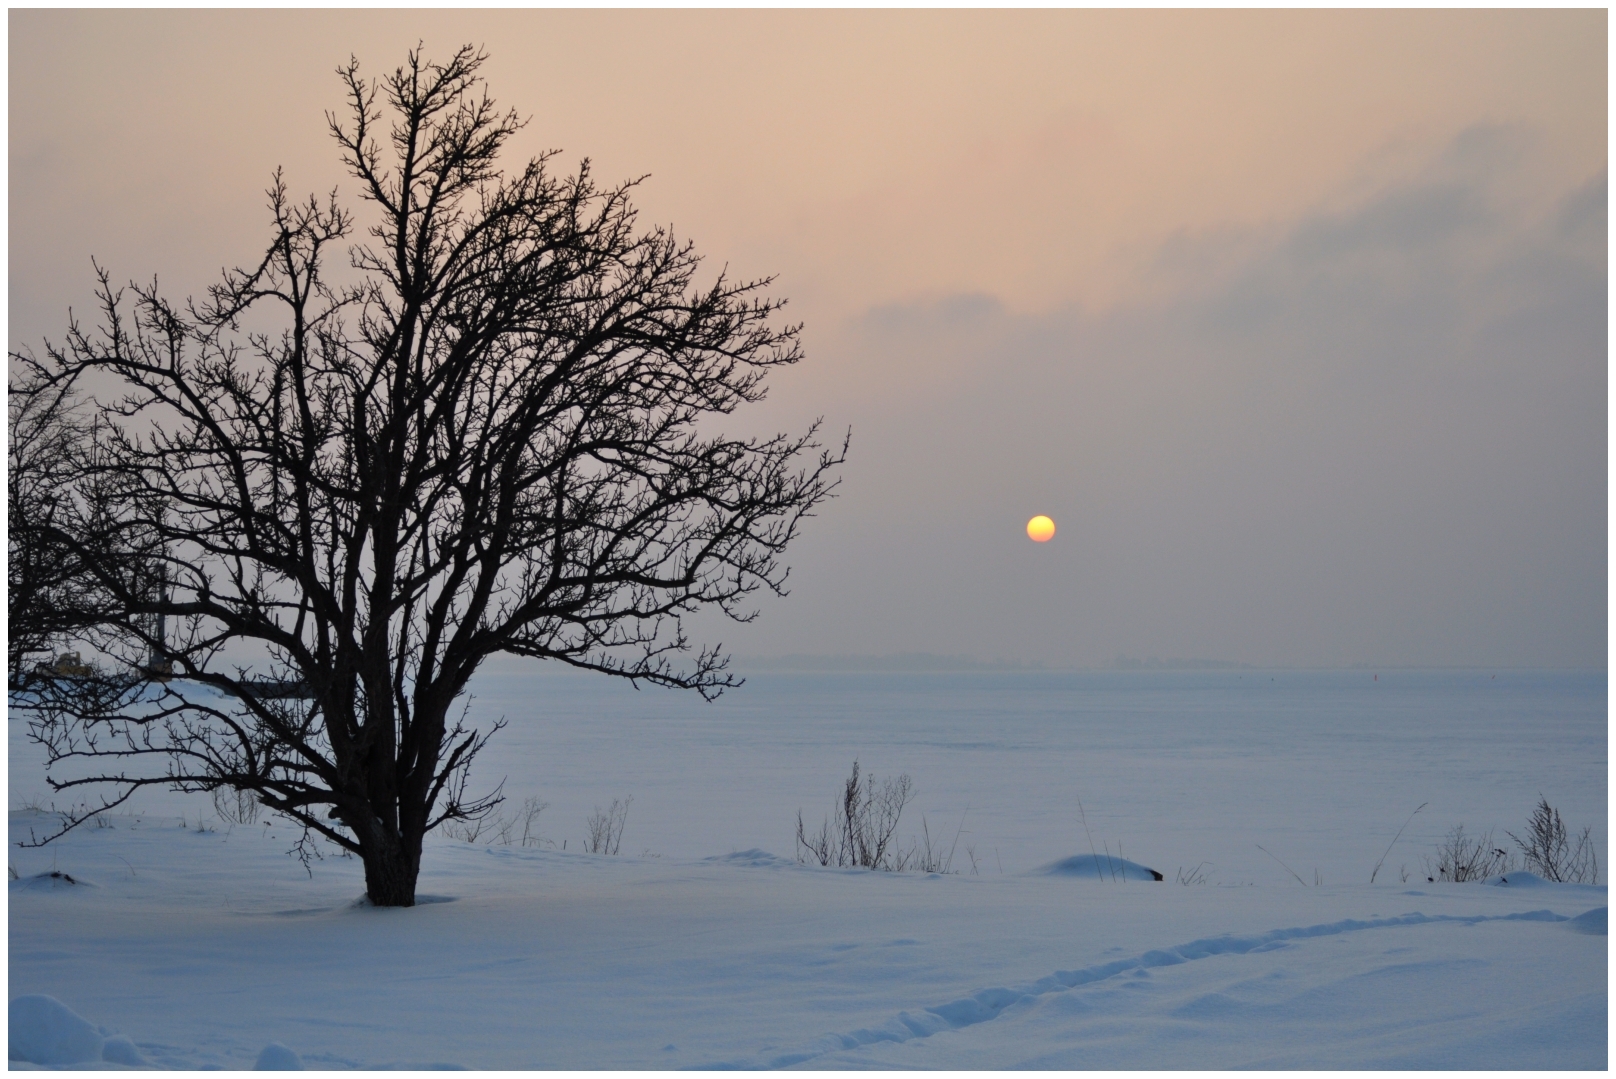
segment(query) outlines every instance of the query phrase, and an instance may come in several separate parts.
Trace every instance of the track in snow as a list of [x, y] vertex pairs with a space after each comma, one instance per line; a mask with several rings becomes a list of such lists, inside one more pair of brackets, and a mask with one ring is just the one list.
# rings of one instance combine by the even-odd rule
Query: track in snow
[[[1589, 916], [1572, 919], [1545, 909], [1501, 915], [1427, 915], [1417, 912], [1397, 917], [1365, 920], [1349, 919], [1321, 925], [1278, 929], [1255, 936], [1223, 936], [1199, 939], [1180, 945], [1081, 969], [1059, 971], [1021, 987], [993, 987], [916, 1013], [904, 1011], [880, 1026], [861, 1028], [846, 1034], [827, 1034], [797, 1050], [753, 1059], [710, 1063], [701, 1067], [715, 1069], [784, 1068], [798, 1066], [836, 1053], [882, 1043], [904, 1043], [946, 1031], [955, 1031], [995, 1020], [1013, 1005], [1113, 978], [1126, 973], [1178, 965], [1215, 956], [1260, 953], [1282, 947], [1287, 941], [1436, 923], [1471, 925], [1503, 921], [1555, 922], [1582, 921]], [[1603, 918], [1589, 920], [1603, 926]]]

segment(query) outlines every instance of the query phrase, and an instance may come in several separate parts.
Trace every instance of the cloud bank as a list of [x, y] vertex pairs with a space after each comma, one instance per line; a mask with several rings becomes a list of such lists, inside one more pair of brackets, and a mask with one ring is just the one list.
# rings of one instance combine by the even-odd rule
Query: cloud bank
[[[834, 371], [806, 395], [851, 420], [856, 441], [844, 493], [798, 550], [793, 619], [778, 634], [760, 624], [747, 649], [761, 653], [926, 651], [1097, 665], [1122, 654], [1192, 656], [1274, 664], [1602, 665], [1606, 649], [1606, 176], [1551, 199], [1524, 199], [1512, 181], [1530, 150], [1530, 134], [1499, 126], [1466, 130], [1422, 175], [1343, 210], [1314, 212], [1275, 229], [1174, 238], [1156, 256], [1165, 296], [1104, 311], [1016, 315], [987, 295], [960, 295], [867, 311], [817, 350], [835, 353]], [[1031, 545], [1020, 532], [1032, 513], [1051, 513], [1061, 530], [1050, 545]]]

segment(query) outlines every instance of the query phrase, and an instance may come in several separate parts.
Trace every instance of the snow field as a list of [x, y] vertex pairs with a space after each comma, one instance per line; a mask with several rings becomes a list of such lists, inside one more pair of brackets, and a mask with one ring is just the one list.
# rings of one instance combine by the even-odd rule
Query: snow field
[[[285, 853], [297, 836], [278, 820], [229, 828], [205, 797], [154, 793], [42, 850], [16, 845], [49, 827], [39, 761], [14, 714], [10, 727], [10, 998], [54, 997], [102, 1038], [102, 1067], [247, 1068], [296, 1058], [309, 1068], [1062, 1067], [1603, 1067], [1607, 1064], [1605, 887], [1541, 884], [1512, 873], [1506, 886], [1426, 884], [1421, 862], [1449, 828], [1519, 830], [1540, 791], [1606, 852], [1606, 698], [1603, 672], [1217, 672], [1206, 674], [762, 675], [716, 704], [591, 678], [494, 672], [474, 685], [473, 719], [509, 719], [478, 771], [477, 785], [545, 799], [540, 848], [429, 839], [416, 909], [379, 911], [364, 904], [360, 864], [332, 854], [306, 871]], [[814, 827], [855, 758], [879, 778], [910, 772], [917, 795], [898, 832], [907, 842], [926, 816], [934, 842], [958, 843], [953, 877], [799, 867], [792, 846], [796, 810]], [[634, 797], [619, 858], [579, 854], [584, 818], [620, 795]], [[1426, 801], [1372, 885], [1368, 875], [1411, 809]], [[1175, 874], [1198, 866], [1206, 883], [1180, 887]], [[1128, 883], [1109, 878], [1125, 849]], [[1164, 884], [1137, 880], [1147, 866], [1165, 873]]]
[[852, 1067], [1603, 1067], [1606, 937], [1577, 932], [1569, 920], [1605, 905], [1604, 887], [1451, 885], [1297, 888], [1108, 884], [1064, 876], [926, 877], [804, 867], [759, 850], [699, 860], [617, 858], [449, 843], [435, 845], [421, 889], [428, 900], [410, 911], [366, 907], [358, 865], [343, 858], [318, 864], [312, 879], [277, 862], [285, 840], [263, 830], [208, 833], [134, 818], [70, 836], [53, 858], [83, 884], [29, 875], [54, 855], [34, 851], [11, 890], [11, 993], [49, 993], [160, 1068], [250, 1067], [273, 1041], [318, 1068], [457, 1065], [479, 1068]]

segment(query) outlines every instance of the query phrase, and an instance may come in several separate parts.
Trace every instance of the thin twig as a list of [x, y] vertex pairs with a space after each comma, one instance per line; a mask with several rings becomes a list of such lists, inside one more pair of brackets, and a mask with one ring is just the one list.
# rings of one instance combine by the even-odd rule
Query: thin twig
[[1393, 847], [1415, 815], [1426, 807], [1429, 803], [1422, 804], [1413, 811], [1390, 843], [1372, 871], [1370, 883], [1374, 883], [1379, 870]]
[[1086, 823], [1086, 815], [1079, 795], [1077, 797], [1080, 813], [1080, 818], [1082, 822], [1091, 847], [1091, 852], [1097, 872], [1099, 868], [1099, 863], [1098, 854], [1092, 840], [1092, 835]]
[[[958, 840], [963, 833], [963, 824], [970, 807], [967, 806], [964, 812], [954, 840], [948, 858], [947, 868], [951, 869], [952, 865], [952, 861], [957, 847]], [[974, 858], [973, 860], [973, 870], [974, 868]]]
[[1262, 851], [1279, 864], [1299, 882], [1303, 887], [1307, 886], [1305, 881], [1278, 858], [1259, 844], [1256, 848]]

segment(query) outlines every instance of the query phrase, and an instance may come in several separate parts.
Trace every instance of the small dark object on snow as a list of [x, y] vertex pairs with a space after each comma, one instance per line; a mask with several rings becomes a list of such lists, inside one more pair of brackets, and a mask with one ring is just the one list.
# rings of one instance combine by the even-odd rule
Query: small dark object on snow
[[32, 879], [55, 879], [65, 881], [66, 883], [75, 885], [81, 883], [70, 875], [64, 872], [54, 870], [47, 873], [38, 874]]

